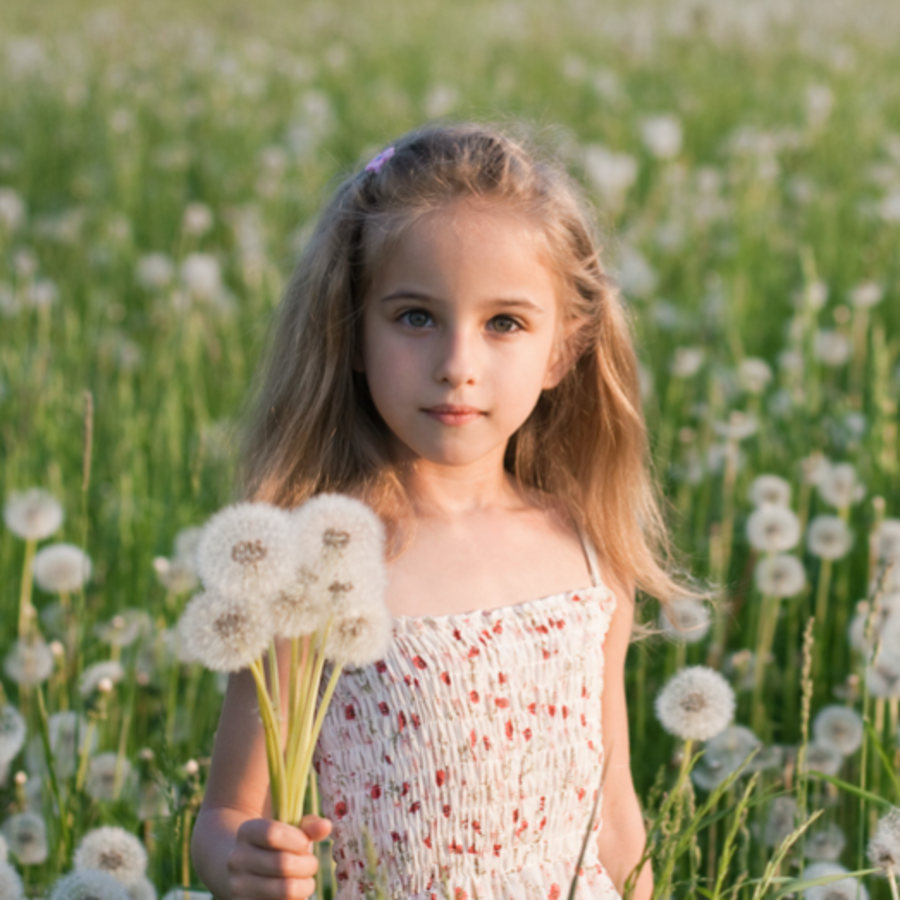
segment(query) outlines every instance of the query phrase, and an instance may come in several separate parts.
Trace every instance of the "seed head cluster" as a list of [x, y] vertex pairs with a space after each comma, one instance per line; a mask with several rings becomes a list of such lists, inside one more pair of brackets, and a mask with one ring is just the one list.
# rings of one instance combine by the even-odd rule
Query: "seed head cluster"
[[85, 834], [75, 852], [73, 862], [76, 870], [99, 870], [111, 875], [128, 888], [136, 885], [145, 874], [147, 865], [147, 853], [141, 841], [132, 834], [119, 827], [113, 826], [105, 826], [91, 831]]
[[723, 731], [732, 721], [735, 708], [734, 692], [723, 676], [713, 669], [703, 666], [694, 666], [683, 669], [672, 677], [657, 697], [655, 707], [658, 719], [668, 732], [685, 740], [708, 740]]

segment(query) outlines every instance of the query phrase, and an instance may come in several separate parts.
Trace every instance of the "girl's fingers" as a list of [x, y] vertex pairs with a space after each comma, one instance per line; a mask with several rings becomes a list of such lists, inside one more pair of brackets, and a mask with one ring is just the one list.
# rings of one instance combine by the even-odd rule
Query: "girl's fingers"
[[311, 853], [299, 854], [286, 851], [277, 851], [262, 849], [251, 845], [243, 844], [234, 848], [227, 864], [232, 872], [272, 878], [307, 878], [315, 875], [318, 869], [318, 861], [315, 855]]
[[232, 896], [241, 900], [304, 900], [312, 895], [315, 891], [316, 884], [314, 878], [295, 878], [289, 879], [264, 877], [244, 875], [232, 878], [230, 885]]
[[311, 853], [311, 841], [309, 836], [301, 829], [276, 821], [265, 819], [252, 819], [244, 822], [239, 828], [237, 834], [238, 842], [244, 841], [249, 844], [265, 849], [282, 851], [298, 854]]

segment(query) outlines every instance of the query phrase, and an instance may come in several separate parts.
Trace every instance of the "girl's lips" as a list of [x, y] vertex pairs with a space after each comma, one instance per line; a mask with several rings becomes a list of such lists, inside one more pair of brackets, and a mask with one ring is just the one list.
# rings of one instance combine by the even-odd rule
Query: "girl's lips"
[[462, 425], [474, 420], [482, 415], [482, 412], [472, 407], [464, 406], [457, 406], [445, 404], [422, 410], [428, 415], [447, 425]]

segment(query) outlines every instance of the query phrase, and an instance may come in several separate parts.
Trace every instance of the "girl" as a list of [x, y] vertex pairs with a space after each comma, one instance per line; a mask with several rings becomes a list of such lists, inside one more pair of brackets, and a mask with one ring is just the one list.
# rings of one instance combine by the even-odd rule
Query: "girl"
[[[196, 870], [219, 900], [294, 900], [312, 895], [316, 862], [310, 843], [333, 834], [337, 898], [359, 897], [373, 888], [363, 839], [370, 837], [378, 857], [377, 874], [390, 898], [528, 900], [567, 895], [585, 834], [592, 830], [578, 878], [578, 898], [617, 898], [643, 850], [645, 834], [630, 772], [623, 668], [633, 620], [635, 587], [664, 600], [687, 593], [666, 571], [667, 543], [649, 471], [635, 355], [622, 304], [602, 268], [590, 219], [569, 177], [502, 133], [479, 125], [441, 125], [407, 134], [342, 185], [319, 220], [280, 310], [243, 468], [246, 497], [290, 507], [321, 491], [358, 495], [380, 512], [390, 544], [387, 604], [395, 620], [391, 651], [371, 667], [344, 670], [330, 704], [314, 759], [325, 817], [306, 816], [299, 830], [267, 819], [267, 767], [251, 677], [243, 672], [228, 683], [207, 789], [192, 841]], [[634, 897], [646, 900], [653, 889], [649, 866], [641, 873]]]

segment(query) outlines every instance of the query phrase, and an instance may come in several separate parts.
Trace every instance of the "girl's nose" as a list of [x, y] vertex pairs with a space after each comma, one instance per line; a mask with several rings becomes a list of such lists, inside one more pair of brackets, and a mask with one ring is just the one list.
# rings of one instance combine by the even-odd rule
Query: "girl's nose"
[[476, 378], [477, 364], [477, 353], [476, 342], [461, 329], [455, 329], [446, 331], [443, 340], [439, 342], [438, 355], [434, 376], [437, 382], [446, 383], [453, 387], [474, 383]]

